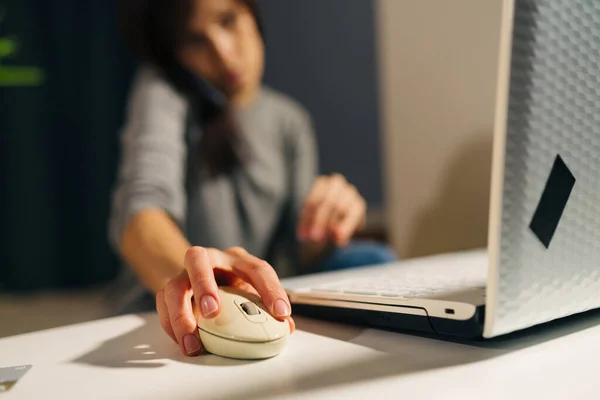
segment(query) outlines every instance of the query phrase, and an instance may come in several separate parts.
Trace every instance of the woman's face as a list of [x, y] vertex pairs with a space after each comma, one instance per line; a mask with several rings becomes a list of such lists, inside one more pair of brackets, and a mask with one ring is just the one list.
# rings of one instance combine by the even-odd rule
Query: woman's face
[[183, 65], [209, 82], [224, 93], [234, 104], [243, 105], [251, 102], [259, 89], [264, 67], [264, 46], [255, 20], [249, 8], [241, 0], [193, 0], [193, 10], [189, 20], [184, 42], [178, 55]]

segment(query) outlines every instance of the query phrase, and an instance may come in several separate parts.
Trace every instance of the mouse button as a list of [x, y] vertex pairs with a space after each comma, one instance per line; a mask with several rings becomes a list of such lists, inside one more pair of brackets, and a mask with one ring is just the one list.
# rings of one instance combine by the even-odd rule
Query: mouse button
[[229, 310], [221, 310], [221, 311], [217, 316], [207, 321], [211, 321], [214, 326], [222, 326], [231, 324], [233, 320], [233, 314], [230, 312], [226, 312]]
[[288, 321], [280, 321], [273, 319], [262, 325], [265, 333], [268, 336], [269, 340], [276, 340], [286, 336], [290, 334], [290, 327]]
[[250, 302], [245, 302], [240, 304], [240, 305], [244, 312], [248, 315], [258, 315], [260, 314], [260, 310], [254, 303]]
[[266, 311], [262, 309], [254, 303], [245, 299], [236, 299], [234, 302], [238, 307], [245, 318], [249, 321], [255, 323], [263, 323], [267, 321]]
[[199, 329], [219, 337], [235, 341], [250, 342], [264, 342], [269, 340], [267, 335], [262, 327], [262, 324], [251, 323], [239, 315], [239, 318], [233, 318], [226, 324], [213, 323], [203, 324], [201, 327], [199, 324]]
[[214, 333], [221, 331], [227, 326], [232, 325], [233, 321], [231, 314], [222, 310], [216, 317], [208, 319], [201, 317], [197, 319], [197, 323], [198, 327], [207, 332]]
[[249, 321], [254, 323], [261, 324], [267, 322], [267, 318], [264, 312], [258, 315], [245, 315], [245, 316]]

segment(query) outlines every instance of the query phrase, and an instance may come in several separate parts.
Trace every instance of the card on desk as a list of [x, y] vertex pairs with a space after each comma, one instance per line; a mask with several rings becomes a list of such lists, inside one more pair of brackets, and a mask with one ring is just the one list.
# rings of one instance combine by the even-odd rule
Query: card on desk
[[0, 393], [8, 391], [31, 369], [32, 365], [20, 365], [22, 366], [17, 366], [0, 368]]

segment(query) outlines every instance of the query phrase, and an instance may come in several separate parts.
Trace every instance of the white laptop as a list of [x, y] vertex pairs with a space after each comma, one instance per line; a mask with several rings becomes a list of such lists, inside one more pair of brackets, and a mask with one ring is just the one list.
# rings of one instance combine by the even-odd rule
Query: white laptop
[[487, 250], [442, 255], [385, 265], [309, 275], [283, 280], [296, 314], [389, 329], [412, 330], [467, 337], [491, 338], [571, 315], [600, 307], [600, 4], [594, 0], [504, 0], [498, 79], [488, 243]]

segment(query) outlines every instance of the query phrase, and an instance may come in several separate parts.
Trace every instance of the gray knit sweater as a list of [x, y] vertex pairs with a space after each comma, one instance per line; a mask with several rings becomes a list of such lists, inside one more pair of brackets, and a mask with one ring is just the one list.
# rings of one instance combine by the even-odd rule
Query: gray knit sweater
[[[196, 145], [202, 133], [198, 127], [188, 122], [188, 103], [157, 71], [149, 67], [143, 67], [136, 76], [131, 90], [125, 124], [121, 137], [121, 157], [116, 185], [113, 195], [109, 232], [110, 240], [117, 252], [124, 227], [135, 213], [148, 208], [161, 208], [171, 216], [192, 244], [223, 249], [233, 246], [241, 246], [253, 254], [270, 262], [281, 277], [303, 272], [297, 256], [296, 229], [300, 208], [317, 174], [317, 153], [311, 121], [307, 113], [300, 105], [284, 95], [266, 87], [262, 88], [256, 101], [247, 108], [236, 110], [235, 117], [249, 145], [251, 156], [249, 163], [231, 174], [217, 178], [210, 178], [198, 170]], [[129, 303], [138, 301], [148, 293], [125, 264], [115, 299], [119, 308], [130, 307]]]

